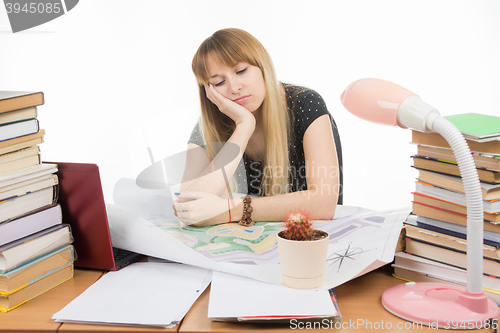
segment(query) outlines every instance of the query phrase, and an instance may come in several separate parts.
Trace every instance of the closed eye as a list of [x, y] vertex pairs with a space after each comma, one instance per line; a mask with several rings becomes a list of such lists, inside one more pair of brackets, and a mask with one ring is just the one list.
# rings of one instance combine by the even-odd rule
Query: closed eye
[[[246, 67], [242, 69], [237, 71], [236, 74], [244, 74], [246, 71], [248, 67]], [[219, 87], [223, 85], [225, 81], [226, 80], [223, 80], [221, 81], [212, 85], [216, 86], [214, 87]]]

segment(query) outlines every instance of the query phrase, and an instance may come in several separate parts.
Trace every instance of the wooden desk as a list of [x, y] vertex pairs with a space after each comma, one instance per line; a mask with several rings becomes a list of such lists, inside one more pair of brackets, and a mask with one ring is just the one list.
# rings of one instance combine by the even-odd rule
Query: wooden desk
[[[195, 333], [208, 332], [214, 333], [219, 332], [283, 332], [298, 331], [287, 324], [257, 324], [212, 322], [207, 317], [209, 294], [209, 289], [198, 299], [186, 316], [181, 324], [172, 329], [144, 328], [139, 328], [123, 326], [64, 324], [55, 323], [51, 318], [53, 314], [61, 309], [85, 290], [102, 276], [102, 272], [98, 271], [76, 269], [74, 278], [5, 314], [0, 313], [0, 332], [14, 332], [19, 333], [39, 331], [44, 332], [165, 332]], [[391, 277], [392, 268], [387, 265], [379, 269], [349, 282], [336, 288], [339, 306], [342, 316], [342, 321], [333, 329], [337, 332], [358, 332], [375, 331], [379, 332], [384, 330], [398, 332], [415, 332], [436, 331], [425, 326], [421, 327], [400, 319], [384, 309], [380, 300], [382, 292], [389, 287], [403, 282]], [[484, 332], [493, 332], [493, 330], [480, 330]], [[323, 332], [329, 330], [322, 327]], [[461, 330], [453, 332], [467, 332]]]
[[[332, 330], [340, 332], [392, 331], [397, 332], [429, 332], [444, 331], [430, 328], [426, 326], [419, 326], [403, 320], [389, 313], [383, 306], [381, 302], [381, 294], [386, 288], [403, 282], [391, 276], [392, 270], [389, 264], [377, 270], [346, 283], [336, 288], [339, 308], [343, 319]], [[240, 332], [249, 333], [260, 332], [283, 332], [300, 331], [298, 325], [291, 328], [289, 324], [259, 324], [212, 322], [207, 317], [209, 297], [209, 289], [196, 302], [183, 320], [179, 333], [195, 333], [206, 332], [215, 333]], [[324, 331], [329, 330], [329, 325], [317, 330]], [[453, 332], [471, 332], [467, 330], [453, 330]], [[484, 332], [493, 332], [493, 330], [478, 330]]]
[[20, 306], [6, 313], [0, 313], [0, 332], [31, 333], [35, 331], [48, 332], [57, 332], [61, 325], [60, 323], [56, 323], [51, 319], [52, 315], [60, 310], [85, 290], [102, 276], [102, 271], [95, 271], [75, 269], [73, 278]]
[[57, 323], [51, 319], [52, 315], [60, 310], [78, 296], [95, 282], [103, 275], [103, 271], [91, 270], [75, 269], [74, 277], [60, 285], [16, 308], [6, 313], [0, 313], [0, 332], [30, 333], [37, 332], [146, 332], [177, 332], [179, 325], [172, 329], [144, 328], [121, 326], [97, 325], [92, 325]]

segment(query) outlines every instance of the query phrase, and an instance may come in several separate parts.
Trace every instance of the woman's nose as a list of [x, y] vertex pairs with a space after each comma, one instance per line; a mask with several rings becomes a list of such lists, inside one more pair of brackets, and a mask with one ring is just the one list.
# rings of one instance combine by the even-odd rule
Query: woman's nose
[[232, 80], [230, 84], [230, 92], [233, 94], [239, 94], [237, 93], [241, 90], [242, 84], [238, 80]]

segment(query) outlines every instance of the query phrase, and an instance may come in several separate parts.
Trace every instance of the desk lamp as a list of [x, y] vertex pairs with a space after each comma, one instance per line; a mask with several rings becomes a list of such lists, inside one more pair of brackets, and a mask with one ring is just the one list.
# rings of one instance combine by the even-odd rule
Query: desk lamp
[[464, 186], [467, 206], [467, 289], [439, 283], [412, 282], [393, 286], [384, 291], [381, 301], [387, 310], [395, 315], [404, 319], [429, 326], [451, 327], [458, 322], [459, 328], [484, 328], [489, 319], [497, 319], [499, 315], [499, 307], [485, 295], [482, 285], [483, 265], [483, 200], [477, 171], [469, 148], [460, 131], [450, 122], [441, 116], [435, 108], [421, 100], [416, 94], [396, 84], [378, 79], [367, 78], [352, 82], [341, 95], [341, 102], [347, 110], [359, 117], [372, 122], [412, 129], [422, 132], [436, 132], [446, 139], [453, 151], [461, 173]]

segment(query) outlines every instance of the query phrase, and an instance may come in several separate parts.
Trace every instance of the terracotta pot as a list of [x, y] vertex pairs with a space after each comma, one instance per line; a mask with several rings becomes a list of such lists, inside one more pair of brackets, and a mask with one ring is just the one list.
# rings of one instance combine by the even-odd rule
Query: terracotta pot
[[288, 287], [300, 289], [310, 289], [319, 287], [323, 284], [329, 238], [328, 233], [324, 232], [327, 236], [322, 239], [313, 241], [301, 241], [289, 240], [282, 237], [279, 232], [277, 239], [283, 283]]

